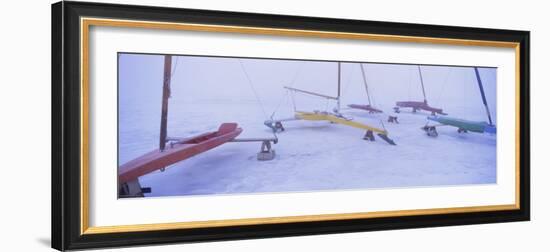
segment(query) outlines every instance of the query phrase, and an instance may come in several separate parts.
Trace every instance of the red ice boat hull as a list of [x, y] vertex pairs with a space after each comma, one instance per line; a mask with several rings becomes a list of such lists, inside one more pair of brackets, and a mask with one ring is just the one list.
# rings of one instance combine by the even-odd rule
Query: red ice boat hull
[[407, 108], [407, 107], [412, 108], [415, 110], [421, 110], [428, 111], [435, 114], [435, 113], [445, 115], [447, 114], [443, 112], [443, 109], [431, 107], [426, 102], [414, 101], [404, 101], [400, 102], [396, 102], [396, 106], [398, 107], [402, 107]]
[[219, 131], [210, 132], [186, 139], [177, 143], [161, 152], [160, 150], [155, 150], [145, 154], [124, 164], [119, 167], [119, 183], [123, 183], [135, 180], [139, 177], [196, 155], [214, 148], [227, 142], [232, 140], [242, 132], [242, 128], [238, 128], [236, 123], [223, 123], [218, 130]]
[[368, 111], [370, 113], [382, 113], [383, 111], [373, 107], [369, 105], [350, 104], [349, 104], [348, 107], [355, 109], [359, 109]]

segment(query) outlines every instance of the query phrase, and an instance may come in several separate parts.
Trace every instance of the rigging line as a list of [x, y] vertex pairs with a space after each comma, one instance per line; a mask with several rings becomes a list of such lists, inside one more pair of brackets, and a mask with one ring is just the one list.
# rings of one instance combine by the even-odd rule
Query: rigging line
[[[377, 89], [373, 89], [371, 88], [369, 92], [369, 97], [372, 101], [372, 105], [375, 107], [379, 107], [377, 106], [379, 105], [376, 100], [376, 95], [371, 95], [371, 93], [374, 92], [372, 91]], [[366, 72], [366, 71], [365, 69], [365, 74]], [[364, 68], [366, 69], [366, 67]], [[375, 91], [374, 93], [376, 93]], [[365, 77], [366, 79], [366, 76]]]
[[409, 68], [407, 69], [408, 75], [408, 100], [411, 100], [411, 93], [412, 77], [411, 68]]
[[387, 129], [386, 129], [383, 121], [381, 118], [379, 119], [383, 129], [385, 129], [383, 130], [387, 132]]
[[[466, 85], [463, 83], [467, 83], [467, 80], [466, 75], [463, 75], [462, 82], [463, 84], [462, 97], [466, 97]], [[462, 112], [464, 116], [466, 113], [466, 106], [462, 105]]]
[[278, 104], [275, 108], [273, 112], [272, 113], [270, 118], [273, 118], [276, 113], [279, 109], [283, 103], [287, 103], [289, 98], [289, 90], [285, 90], [285, 91], [282, 98], [280, 100]]
[[[177, 69], [179, 57], [176, 56], [176, 62], [174, 67], [171, 71], [169, 78], [168, 87], [168, 98], [171, 98], [171, 94], [172, 94], [171, 90], [171, 86], [173, 78], [175, 74], [176, 69]], [[172, 58], [175, 56], [169, 56]]]
[[480, 91], [483, 103], [485, 107], [489, 122], [490, 125], [493, 125], [492, 119], [490, 113], [486, 98], [480, 74], [477, 67], [474, 67], [476, 77]]
[[348, 76], [350, 76], [351, 77], [347, 78], [346, 79], [342, 86], [341, 90], [341, 94], [343, 97], [346, 93], [348, 86], [352, 84], [350, 83], [353, 83], [355, 75], [354, 76], [355, 70], [355, 68], [351, 68], [350, 72]]
[[438, 98], [436, 100], [436, 104], [437, 104], [441, 105], [440, 101], [441, 101], [442, 96], [444, 89], [445, 91], [446, 86], [448, 83], [449, 78], [453, 70], [453, 68], [451, 67], [449, 67], [444, 81], [442, 87], [441, 85], [441, 90], [440, 90]]
[[265, 118], [270, 118], [268, 117], [262, 102], [261, 101], [258, 95], [250, 78], [245, 68], [243, 63], [242, 63], [241, 59], [238, 59], [238, 61], [249, 84], [254, 94], [256, 99], [260, 106], [263, 114]]
[[295, 81], [296, 81], [299, 74], [303, 68], [305, 63], [302, 62], [300, 65], [300, 66], [296, 71], [291, 81], [290, 87], [294, 87]]
[[[379, 103], [378, 105], [376, 98], [376, 95], [371, 95], [372, 92], [373, 94], [373, 90], [376, 91], [376, 88], [373, 89], [371, 85], [371, 89], [369, 89], [369, 97], [371, 101], [372, 99], [372, 104], [374, 107], [378, 107]], [[365, 79], [366, 81], [366, 76], [367, 75], [365, 74]], [[365, 69], [366, 69], [366, 67], [365, 65]], [[366, 70], [365, 71], [365, 72], [366, 73]], [[374, 93], [376, 93], [375, 91]], [[367, 65], [368, 67], [368, 64]]]
[[171, 78], [175, 75], [177, 67], [178, 67], [179, 58], [180, 57], [176, 56], [175, 55], [176, 61], [175, 65], [171, 73]]
[[423, 78], [421, 67], [422, 66], [418, 65], [418, 71], [420, 78], [421, 85], [422, 87], [422, 91], [424, 99], [425, 104], [427, 101], [425, 90]]
[[338, 112], [340, 110], [341, 100], [341, 63], [342, 62], [338, 61], [338, 79], [337, 96], [337, 106], [336, 108]]
[[338, 82], [337, 91], [337, 95], [338, 99], [340, 98], [341, 86], [341, 62], [337, 62], [337, 84]]
[[369, 105], [373, 105], [371, 103], [371, 99], [368, 87], [366, 76], [366, 72], [364, 68], [363, 64], [359, 63], [360, 67], [364, 84], [368, 100]]
[[[279, 101], [278, 104], [273, 112], [272, 111], [271, 118], [272, 118], [279, 109], [283, 102], [287, 103], [289, 96], [289, 90], [287, 89], [286, 88], [285, 92]], [[298, 76], [304, 66], [304, 63], [302, 62], [295, 72], [291, 80], [289, 87], [293, 88], [297, 79]]]
[[295, 112], [297, 111], [296, 107], [295, 98], [295, 93], [292, 91], [290, 91], [291, 97], [292, 102], [294, 111]]

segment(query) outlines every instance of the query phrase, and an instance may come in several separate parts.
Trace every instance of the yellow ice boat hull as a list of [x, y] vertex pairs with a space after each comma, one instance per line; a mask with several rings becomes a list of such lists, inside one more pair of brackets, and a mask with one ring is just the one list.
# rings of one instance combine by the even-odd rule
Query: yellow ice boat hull
[[300, 112], [296, 112], [295, 116], [298, 119], [313, 121], [328, 121], [356, 128], [375, 132], [383, 135], [387, 135], [387, 131], [385, 130], [374, 127], [343, 118], [331, 114], [325, 113]]

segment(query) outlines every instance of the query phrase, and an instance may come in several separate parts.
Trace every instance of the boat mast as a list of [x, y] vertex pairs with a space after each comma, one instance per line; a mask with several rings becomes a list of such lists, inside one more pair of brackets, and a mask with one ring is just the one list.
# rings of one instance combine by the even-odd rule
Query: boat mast
[[428, 104], [427, 103], [427, 100], [424, 86], [423, 82], [423, 78], [421, 70], [421, 66], [419, 64], [418, 66], [418, 70], [420, 78], [422, 89], [424, 99], [424, 103]]
[[490, 125], [493, 125], [492, 119], [491, 118], [489, 108], [486, 99], [485, 94], [480, 76], [479, 72], [477, 67], [474, 67], [475, 72], [478, 84], [482, 98], [486, 111]]
[[364, 65], [360, 63], [360, 66], [362, 74], [363, 80], [367, 95], [369, 105], [371, 105], [371, 101], [367, 83], [365, 71], [363, 66]]
[[338, 62], [338, 82], [337, 99], [337, 110], [339, 113], [340, 109], [340, 95], [341, 89], [340, 91], [341, 81], [341, 62]]
[[170, 96], [170, 88], [172, 64], [172, 56], [168, 55], [165, 55], [164, 62], [163, 92], [162, 99], [161, 118], [160, 131], [159, 148], [161, 152], [165, 149], [167, 134], [167, 120], [168, 104], [168, 100]]

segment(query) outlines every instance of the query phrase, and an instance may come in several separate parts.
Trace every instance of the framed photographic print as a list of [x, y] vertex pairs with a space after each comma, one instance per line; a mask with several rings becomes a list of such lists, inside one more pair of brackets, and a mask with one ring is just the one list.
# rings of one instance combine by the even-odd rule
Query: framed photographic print
[[199, 10], [94, 3], [62, 2], [52, 5], [52, 247], [61, 250], [178, 242], [187, 242], [397, 229], [529, 220], [529, 32], [505, 30]]

